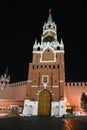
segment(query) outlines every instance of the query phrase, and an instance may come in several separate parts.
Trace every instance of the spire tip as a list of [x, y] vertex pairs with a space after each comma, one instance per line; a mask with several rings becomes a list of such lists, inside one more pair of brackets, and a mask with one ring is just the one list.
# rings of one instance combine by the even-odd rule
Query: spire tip
[[52, 9], [50, 7], [49, 12], [50, 14]]

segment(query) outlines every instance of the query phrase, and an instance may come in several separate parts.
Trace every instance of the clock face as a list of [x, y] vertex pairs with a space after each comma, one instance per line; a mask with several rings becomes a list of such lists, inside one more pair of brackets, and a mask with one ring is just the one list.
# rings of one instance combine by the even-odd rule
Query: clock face
[[54, 41], [54, 37], [49, 35], [50, 36], [45, 37], [43, 41], [44, 42], [50, 42]]

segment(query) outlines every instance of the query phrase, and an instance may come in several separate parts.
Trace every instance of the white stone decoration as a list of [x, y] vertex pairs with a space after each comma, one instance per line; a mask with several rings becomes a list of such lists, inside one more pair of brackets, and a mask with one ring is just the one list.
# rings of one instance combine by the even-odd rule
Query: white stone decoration
[[54, 117], [65, 115], [63, 114], [67, 114], [66, 113], [65, 101], [64, 100], [60, 100], [60, 102], [52, 102], [51, 105], [51, 116], [56, 116]]
[[24, 104], [23, 114], [22, 112], [23, 116], [28, 116], [37, 115], [38, 113], [37, 114], [38, 110], [37, 112], [38, 108], [38, 102], [36, 101], [30, 101], [29, 99], [25, 99]]

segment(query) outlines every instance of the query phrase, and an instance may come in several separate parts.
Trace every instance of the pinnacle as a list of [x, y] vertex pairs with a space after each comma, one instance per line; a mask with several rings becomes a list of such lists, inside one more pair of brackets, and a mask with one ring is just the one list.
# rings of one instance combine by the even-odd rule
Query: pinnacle
[[52, 18], [51, 11], [51, 7], [49, 10], [49, 14], [47, 22], [52, 22], [53, 21]]

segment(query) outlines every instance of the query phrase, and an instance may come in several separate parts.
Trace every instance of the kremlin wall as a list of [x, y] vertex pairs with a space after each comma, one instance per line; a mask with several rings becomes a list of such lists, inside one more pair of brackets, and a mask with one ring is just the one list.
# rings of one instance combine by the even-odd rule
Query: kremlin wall
[[57, 27], [55, 23], [52, 18], [51, 11], [49, 11], [48, 21], [44, 23], [43, 30], [41, 37], [41, 43], [38, 43], [36, 39], [35, 42], [33, 46], [32, 59], [32, 63], [29, 63], [28, 79], [25, 81], [10, 84], [10, 77], [8, 74], [8, 69], [0, 78], [0, 113], [20, 113], [26, 116], [34, 115], [61, 116], [64, 114], [67, 114], [66, 109], [71, 109], [72, 107], [74, 108], [73, 112], [75, 113], [82, 114], [83, 112], [80, 105], [80, 99], [83, 92], [87, 93], [87, 82], [66, 82], [65, 79], [65, 71], [64, 48], [64, 44], [62, 39], [62, 37], [60, 43], [57, 39]]

